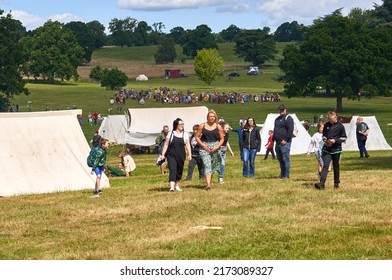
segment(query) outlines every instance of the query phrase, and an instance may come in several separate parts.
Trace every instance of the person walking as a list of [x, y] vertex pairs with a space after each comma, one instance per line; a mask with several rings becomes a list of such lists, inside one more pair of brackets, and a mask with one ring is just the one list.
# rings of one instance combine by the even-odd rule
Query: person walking
[[268, 158], [269, 153], [271, 153], [273, 159], [275, 159], [275, 154], [273, 148], [274, 148], [273, 131], [274, 130], [269, 130], [269, 135], [267, 143], [265, 146], [266, 147], [266, 151], [265, 155], [264, 160], [267, 160]]
[[279, 162], [280, 166], [280, 173], [279, 178], [284, 179], [288, 179], [290, 174], [290, 152], [291, 148], [292, 136], [294, 128], [294, 121], [292, 117], [288, 115], [286, 109], [285, 105], [281, 104], [278, 108], [279, 112], [279, 116], [275, 120], [274, 125], [273, 138], [276, 143], [275, 148], [276, 156]]
[[224, 135], [224, 141], [221, 147], [221, 154], [222, 158], [221, 165], [218, 175], [218, 183], [223, 184], [224, 182], [224, 175], [226, 159], [226, 154], [227, 150], [230, 152], [231, 156], [234, 156], [234, 154], [229, 143], [229, 136], [228, 132], [230, 128], [230, 126], [225, 122], [223, 121], [218, 123], [222, 127]]
[[358, 147], [359, 148], [360, 158], [366, 157], [367, 159], [369, 156], [369, 155], [366, 148], [366, 143], [369, 131], [369, 129], [368, 125], [364, 122], [362, 117], [358, 117], [356, 127], [356, 135]]
[[256, 127], [254, 119], [250, 116], [246, 121], [243, 128], [242, 148], [243, 156], [243, 177], [254, 177], [255, 173], [255, 161], [256, 153], [260, 151], [261, 147], [261, 141], [260, 132], [258, 128]]
[[155, 144], [157, 152], [158, 152], [158, 156], [157, 160], [156, 165], [160, 167], [160, 171], [163, 176], [166, 172], [167, 165], [165, 168], [165, 159], [162, 159], [161, 156], [163, 149], [163, 145], [164, 147], [165, 140], [169, 132], [169, 127], [168, 125], [164, 125], [161, 132], [155, 140]]
[[183, 191], [180, 187], [179, 183], [182, 177], [186, 155], [186, 151], [188, 154], [188, 159], [191, 160], [192, 159], [191, 150], [189, 139], [189, 135], [184, 131], [184, 123], [182, 119], [178, 118], [173, 121], [173, 127], [172, 131], [167, 134], [165, 142], [161, 156], [162, 159], [167, 159], [169, 170], [169, 179], [170, 191]]
[[203, 163], [200, 154], [199, 155], [200, 148], [199, 144], [197, 142], [195, 137], [198, 129], [199, 128], [199, 124], [197, 124], [193, 126], [193, 132], [190, 138], [191, 151], [192, 155], [192, 159], [189, 161], [188, 166], [188, 173], [186, 178], [186, 182], [191, 180], [193, 175], [193, 171], [196, 165], [198, 166], [199, 178], [200, 179], [204, 177], [203, 172]]
[[317, 132], [313, 134], [307, 151], [307, 157], [310, 157], [310, 153], [314, 152], [317, 160], [317, 164], [318, 168], [317, 167], [318, 173], [317, 173], [319, 180], [321, 177], [321, 173], [323, 165], [322, 156], [322, 149], [324, 144], [323, 139], [323, 133], [324, 123], [318, 123], [317, 126]]
[[200, 125], [195, 137], [200, 147], [201, 148], [199, 152], [203, 162], [204, 170], [204, 174], [206, 185], [206, 191], [211, 190], [211, 186], [212, 178], [213, 173], [219, 171], [221, 164], [221, 155], [220, 148], [224, 141], [223, 129], [221, 127], [217, 122], [218, 121], [218, 117], [215, 111], [212, 109], [208, 111], [207, 118], [207, 122], [200, 124]]
[[238, 137], [238, 142], [240, 154], [240, 158], [242, 162], [243, 160], [242, 145], [243, 129], [243, 125], [246, 123], [240, 121], [240, 127], [238, 128], [230, 128], [230, 130], [236, 133], [237, 133]]
[[101, 138], [100, 141], [100, 145], [92, 149], [87, 159], [88, 166], [92, 168], [92, 174], [94, 173], [96, 174], [96, 178], [95, 189], [94, 194], [99, 195], [102, 193], [101, 187], [100, 185], [102, 174], [107, 166], [106, 161], [106, 151], [109, 146], [109, 142], [106, 138]]
[[342, 150], [342, 143], [346, 141], [347, 137], [345, 129], [342, 123], [337, 121], [337, 115], [335, 111], [329, 111], [327, 114], [329, 122], [324, 125], [323, 132], [323, 140], [324, 144], [322, 150], [322, 155], [323, 167], [321, 173], [320, 181], [317, 183], [315, 183], [315, 188], [320, 190], [324, 189], [328, 173], [328, 169], [332, 160], [332, 164], [334, 173], [334, 188], [337, 189], [339, 188], [340, 180], [340, 161]]
[[97, 129], [91, 141], [94, 148], [95, 147], [96, 147], [100, 145], [100, 141], [101, 137], [99, 134], [99, 132]]

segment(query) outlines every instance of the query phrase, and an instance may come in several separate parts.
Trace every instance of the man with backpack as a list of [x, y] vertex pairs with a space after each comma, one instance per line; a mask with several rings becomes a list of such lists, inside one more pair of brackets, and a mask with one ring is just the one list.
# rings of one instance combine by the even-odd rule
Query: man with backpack
[[276, 142], [275, 147], [276, 156], [280, 164], [280, 173], [279, 178], [284, 179], [288, 179], [290, 172], [290, 151], [294, 128], [294, 121], [292, 117], [287, 114], [285, 105], [281, 104], [278, 108], [279, 112], [279, 116], [275, 120], [274, 126], [273, 137], [274, 141]]
[[95, 194], [99, 196], [102, 192], [100, 185], [102, 174], [105, 169], [107, 165], [106, 162], [106, 151], [109, 146], [109, 140], [105, 139], [106, 138], [101, 138], [100, 141], [100, 145], [92, 149], [87, 159], [87, 162], [88, 166], [92, 168], [92, 172], [96, 173]]

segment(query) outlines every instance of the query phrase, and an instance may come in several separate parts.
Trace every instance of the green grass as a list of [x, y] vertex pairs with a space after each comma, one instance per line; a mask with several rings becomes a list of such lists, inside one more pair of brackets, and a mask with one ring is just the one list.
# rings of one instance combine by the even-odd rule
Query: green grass
[[[194, 178], [192, 182], [182, 182], [183, 193], [169, 193], [167, 177], [160, 175], [155, 163], [156, 155], [138, 154], [133, 156], [137, 166], [131, 178], [111, 178], [111, 187], [98, 199], [90, 199], [91, 190], [0, 198], [0, 259], [180, 259], [185, 260], [208, 259], [301, 259], [324, 259], [387, 260], [392, 258], [391, 237], [392, 228], [390, 211], [392, 151], [371, 151], [369, 159], [360, 160], [357, 152], [344, 152], [341, 164], [341, 190], [333, 191], [330, 173], [325, 191], [315, 191], [312, 186], [316, 180], [316, 160], [302, 155], [292, 156], [291, 179], [284, 181], [275, 178], [279, 171], [278, 162], [257, 157], [255, 179], [243, 179], [235, 133], [229, 139], [236, 155], [227, 159], [224, 185], [217, 185], [215, 176], [212, 192], [204, 192], [204, 182]], [[48, 106], [52, 109], [65, 109], [74, 105], [83, 109], [85, 124], [82, 128], [89, 141], [97, 127], [86, 125], [88, 111], [97, 111], [105, 115], [110, 111], [109, 98], [115, 93], [102, 89], [98, 84], [80, 83], [68, 83], [56, 86], [30, 82], [31, 95], [26, 97], [18, 96], [14, 100], [24, 112], [27, 101], [32, 100], [32, 109], [42, 111]], [[388, 142], [392, 145], [392, 128], [388, 132], [385, 125], [390, 122], [391, 98], [375, 98], [370, 100], [353, 101], [343, 100], [344, 116], [355, 114], [376, 116]], [[200, 103], [214, 109], [234, 127], [238, 124], [239, 118], [253, 116], [258, 124], [263, 122], [268, 112], [276, 112], [277, 103], [251, 103], [245, 104], [218, 104]], [[335, 107], [335, 98], [287, 98], [283, 96], [283, 102], [291, 113], [296, 113], [300, 119], [312, 119], [313, 113], [322, 114]], [[267, 87], [262, 82], [253, 84], [246, 76], [241, 76], [238, 80], [222, 81], [213, 88], [220, 90], [234, 89], [248, 92], [261, 93], [270, 88], [282, 89], [276, 82]], [[153, 79], [143, 85], [130, 82], [129, 86], [139, 89], [166, 85], [182, 89], [192, 88], [196, 92], [209, 89], [194, 78], [163, 80]], [[109, 148], [108, 162], [113, 165], [117, 162], [115, 152], [123, 148], [119, 146]], [[222, 227], [222, 230], [202, 230], [193, 228], [201, 225]], [[127, 101], [125, 108], [139, 108], [136, 101]], [[147, 102], [145, 107], [174, 106]]]

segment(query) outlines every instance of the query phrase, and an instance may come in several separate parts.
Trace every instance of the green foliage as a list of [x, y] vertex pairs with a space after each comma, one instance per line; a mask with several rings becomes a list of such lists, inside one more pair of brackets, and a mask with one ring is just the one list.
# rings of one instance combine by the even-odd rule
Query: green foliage
[[307, 29], [307, 40], [300, 44], [298, 48], [292, 45], [287, 47], [284, 51], [284, 57], [280, 63], [280, 67], [284, 72], [284, 78], [286, 82], [285, 91], [289, 96], [309, 95], [315, 93], [318, 86], [322, 86], [328, 91], [333, 90], [337, 97], [336, 108], [339, 112], [343, 110], [342, 103], [342, 97], [357, 98], [358, 91], [366, 91], [368, 96], [376, 94], [389, 94], [391, 90], [392, 68], [392, 51], [387, 42], [392, 42], [392, 30], [381, 26], [380, 27], [370, 28], [355, 20], [342, 16], [339, 10], [319, 20]]
[[43, 27], [38, 28], [32, 36], [24, 37], [21, 41], [23, 44], [24, 50], [24, 54], [27, 58], [27, 62], [23, 66], [26, 72], [26, 75], [32, 76], [36, 78], [40, 77], [53, 83], [55, 78], [59, 78], [63, 81], [72, 79], [77, 80], [79, 76], [77, 72], [78, 65], [83, 61], [84, 51], [79, 45], [73, 32], [63, 28], [63, 23], [47, 21]]
[[219, 49], [214, 36], [211, 29], [206, 25], [198, 25], [195, 30], [187, 30], [185, 34], [184, 33], [183, 54], [191, 57], [195, 57], [198, 50], [205, 49]]
[[239, 57], [243, 57], [245, 61], [251, 62], [253, 66], [259, 66], [265, 63], [267, 60], [274, 59], [274, 56], [277, 52], [273, 38], [273, 36], [269, 34], [269, 28], [264, 28], [263, 30], [259, 29], [251, 30], [245, 30], [235, 37], [235, 44], [236, 42], [235, 52]]
[[76, 38], [78, 43], [84, 50], [84, 62], [90, 62], [91, 60], [91, 56], [94, 49], [94, 45], [95, 41], [93, 32], [92, 31], [88, 26], [88, 25], [82, 22], [78, 21], [76, 22], [70, 22], [66, 24], [65, 24], [63, 28], [72, 31]]
[[5, 110], [9, 104], [9, 100], [13, 98], [13, 96], [21, 93], [28, 94], [29, 92], [27, 88], [25, 88], [25, 82], [22, 78], [22, 76], [20, 65], [25, 62], [21, 46], [18, 42], [23, 28], [19, 21], [12, 19], [11, 15], [2, 16], [3, 12], [4, 11], [0, 10], [0, 112]]
[[173, 39], [170, 37], [166, 36], [161, 39], [161, 43], [158, 47], [157, 53], [154, 55], [156, 64], [160, 64], [170, 63], [174, 62], [175, 58], [176, 58], [175, 43]]
[[90, 31], [91, 32], [92, 32], [94, 40], [94, 48], [97, 49], [102, 47], [106, 44], [107, 38], [106, 34], [105, 33], [105, 26], [103, 25], [100, 22], [96, 21], [97, 20], [89, 22], [86, 24]]
[[177, 26], [179, 27], [174, 27], [174, 28], [170, 30], [169, 36], [172, 37], [176, 44], [180, 44], [184, 43], [183, 40], [183, 36], [185, 33], [185, 31], [183, 27], [181, 27]]
[[217, 76], [223, 72], [224, 66], [224, 62], [220, 54], [218, 49], [203, 49], [198, 51], [194, 63], [196, 73], [206, 84], [210, 86], [215, 80]]
[[228, 42], [233, 42], [236, 36], [241, 33], [241, 29], [236, 26], [236, 25], [233, 24], [228, 27], [228, 28], [221, 31], [220, 34], [221, 38], [225, 41]]
[[280, 25], [274, 33], [274, 40], [277, 42], [304, 41], [304, 26], [303, 24], [299, 25], [297, 21], [294, 21], [290, 23], [286, 22]]
[[152, 29], [145, 21], [140, 21], [134, 29], [133, 36], [133, 44], [136, 46], [141, 46], [148, 45], [149, 43], [148, 34], [151, 33]]
[[91, 71], [89, 76], [92, 80], [97, 81], [101, 81], [104, 75], [104, 69], [99, 65], [98, 65], [94, 67]]
[[120, 47], [128, 46], [132, 46], [133, 44], [133, 37], [132, 39], [134, 28], [135, 28], [137, 24], [137, 20], [133, 18], [129, 17], [128, 17], [124, 19], [123, 20], [115, 18], [110, 21], [109, 25], [109, 29], [111, 33], [110, 37], [113, 43], [117, 46], [122, 46]]
[[126, 86], [128, 77], [122, 72], [116, 68], [112, 69], [108, 69], [106, 67], [103, 71], [103, 75], [101, 79], [101, 85], [102, 87], [106, 87], [106, 89], [114, 90]]

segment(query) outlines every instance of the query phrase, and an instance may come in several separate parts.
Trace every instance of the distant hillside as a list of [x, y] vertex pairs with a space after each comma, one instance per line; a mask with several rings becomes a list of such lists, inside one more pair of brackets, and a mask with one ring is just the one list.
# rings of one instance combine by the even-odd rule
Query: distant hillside
[[[185, 57], [182, 53], [182, 47], [178, 45], [176, 47], [177, 59], [176, 63], [155, 65], [154, 55], [157, 50], [157, 45], [152, 46], [130, 47], [120, 47], [108, 46], [98, 50], [94, 51], [91, 62], [89, 64], [79, 67], [78, 71], [81, 79], [88, 79], [91, 69], [97, 65], [100, 65], [104, 67], [116, 67], [125, 73], [130, 78], [134, 78], [140, 74], [144, 74], [150, 77], [159, 77], [164, 75], [164, 69], [168, 68], [175, 69], [181, 69], [182, 73], [194, 74], [194, 59]], [[220, 52], [225, 62], [225, 68], [227, 71], [247, 68], [250, 64], [235, 56], [234, 51], [234, 43], [221, 43], [218, 44]], [[284, 43], [276, 43], [280, 54], [286, 44]], [[277, 66], [277, 62], [272, 62], [267, 66]], [[181, 58], [185, 58], [185, 62], [181, 63]]]

